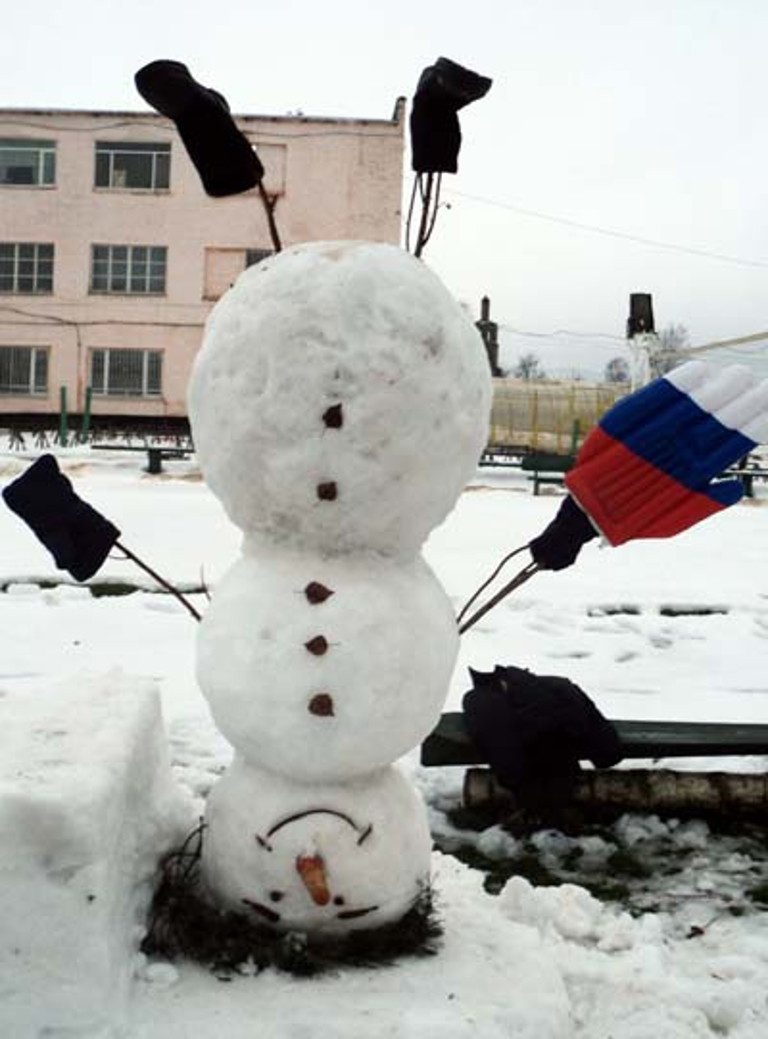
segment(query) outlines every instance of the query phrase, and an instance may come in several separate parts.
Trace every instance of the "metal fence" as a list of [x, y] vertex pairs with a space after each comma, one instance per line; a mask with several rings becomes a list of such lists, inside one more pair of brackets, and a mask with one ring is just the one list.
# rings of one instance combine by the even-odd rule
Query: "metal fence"
[[556, 451], [566, 453], [577, 447], [606, 410], [629, 391], [621, 385], [591, 384], [578, 382], [548, 383], [533, 383], [515, 379], [494, 379], [489, 447], [505, 446]]

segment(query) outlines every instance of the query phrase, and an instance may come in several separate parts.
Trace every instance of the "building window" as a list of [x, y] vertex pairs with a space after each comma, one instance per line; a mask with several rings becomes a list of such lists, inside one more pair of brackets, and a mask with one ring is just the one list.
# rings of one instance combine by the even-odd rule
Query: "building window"
[[217, 300], [229, 289], [245, 268], [257, 263], [274, 252], [270, 249], [256, 248], [246, 249], [242, 248], [206, 248], [205, 253], [205, 262], [203, 296], [204, 300]]
[[157, 351], [134, 349], [110, 349], [94, 349], [91, 354], [91, 384], [94, 394], [109, 396], [156, 396], [161, 395], [162, 351]]
[[90, 292], [95, 293], [143, 294], [161, 294], [165, 293], [167, 248], [163, 246], [100, 245], [92, 245]]
[[95, 186], [99, 188], [134, 190], [165, 190], [169, 189], [170, 171], [170, 143], [123, 142], [96, 142], [95, 163]]
[[53, 275], [54, 245], [50, 243], [26, 243], [0, 242], [0, 293], [41, 294], [50, 294], [53, 290]]
[[[250, 135], [249, 140], [254, 147], [265, 169], [263, 184], [268, 195], [284, 195], [286, 188], [287, 149], [285, 144], [267, 143]], [[244, 131], [248, 137], [246, 125]]]
[[0, 346], [0, 394], [21, 395], [46, 395], [48, 386], [48, 348], [40, 347], [14, 346]]
[[269, 256], [273, 255], [273, 250], [260, 248], [245, 249], [245, 268], [249, 267], [258, 263]]
[[56, 148], [55, 141], [19, 138], [0, 138], [0, 186], [51, 186], [55, 184], [56, 162]]

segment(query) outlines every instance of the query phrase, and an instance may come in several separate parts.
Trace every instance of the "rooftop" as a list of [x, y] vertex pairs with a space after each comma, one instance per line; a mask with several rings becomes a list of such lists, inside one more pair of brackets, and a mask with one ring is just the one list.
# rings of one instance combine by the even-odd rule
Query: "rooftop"
[[[234, 119], [244, 121], [304, 124], [310, 123], [317, 124], [352, 126], [396, 126], [403, 122], [406, 101], [405, 97], [397, 97], [391, 119], [359, 117], [334, 117], [306, 115], [302, 113], [279, 115], [247, 113], [232, 113]], [[79, 117], [127, 120], [157, 120], [170, 121], [150, 110], [135, 111], [46, 108], [0, 108], [0, 119], [4, 122], [13, 122], [15, 117], [32, 117], [36, 119], [51, 117]]]

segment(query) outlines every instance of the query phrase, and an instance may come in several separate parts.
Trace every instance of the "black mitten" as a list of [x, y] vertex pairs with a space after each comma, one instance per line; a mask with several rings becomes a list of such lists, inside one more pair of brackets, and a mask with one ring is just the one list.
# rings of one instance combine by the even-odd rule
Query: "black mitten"
[[190, 158], [197, 170], [207, 194], [216, 197], [228, 196], [249, 190], [262, 181], [264, 169], [248, 139], [237, 127], [231, 115], [227, 101], [221, 94], [196, 82], [184, 64], [170, 60], [159, 60], [146, 65], [135, 74], [136, 88], [147, 103], [175, 123]]
[[588, 760], [598, 767], [609, 767], [622, 759], [621, 743], [615, 729], [580, 688], [567, 679], [556, 676], [538, 676], [520, 668], [497, 666], [493, 672], [485, 673], [470, 670], [474, 688], [465, 694], [463, 706], [467, 728], [473, 740], [486, 757], [498, 780], [523, 800], [530, 799], [542, 784], [569, 787], [578, 775], [580, 760]]
[[564, 499], [554, 519], [541, 534], [530, 542], [528, 547], [534, 560], [541, 569], [556, 571], [568, 567], [574, 563], [583, 545], [588, 541], [598, 536], [598, 532], [592, 524], [589, 518], [569, 494]]
[[457, 172], [461, 137], [457, 112], [460, 108], [484, 96], [493, 82], [441, 56], [435, 64], [424, 69], [420, 77], [413, 100], [410, 121], [413, 170], [417, 172]]
[[54, 557], [57, 567], [69, 571], [76, 580], [85, 581], [97, 572], [120, 535], [120, 531], [108, 520], [76, 495], [68, 478], [61, 473], [53, 455], [43, 455], [20, 476], [3, 490], [2, 495], [8, 507], [23, 519]]

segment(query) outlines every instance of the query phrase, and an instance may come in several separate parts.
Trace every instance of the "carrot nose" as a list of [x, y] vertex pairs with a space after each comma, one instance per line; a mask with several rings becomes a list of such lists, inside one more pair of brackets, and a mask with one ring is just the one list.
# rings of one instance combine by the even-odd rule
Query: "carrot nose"
[[303, 883], [315, 904], [322, 906], [328, 904], [330, 896], [325, 869], [324, 859], [318, 855], [313, 856], [298, 856], [296, 860], [296, 868]]

